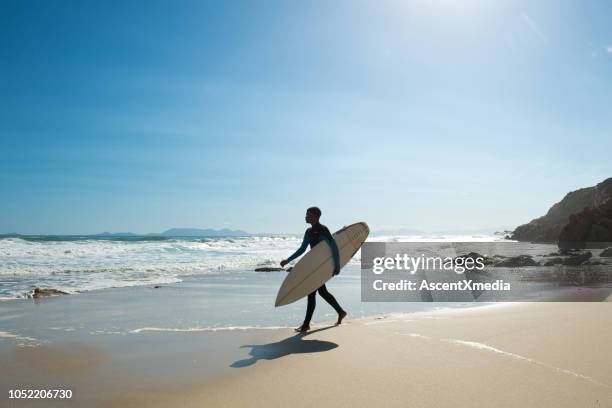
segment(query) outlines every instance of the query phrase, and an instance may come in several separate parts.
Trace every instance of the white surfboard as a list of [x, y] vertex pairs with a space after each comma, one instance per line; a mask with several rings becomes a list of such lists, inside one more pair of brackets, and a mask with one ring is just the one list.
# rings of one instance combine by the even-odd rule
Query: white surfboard
[[[285, 279], [278, 292], [275, 304], [277, 307], [292, 303], [308, 295], [320, 287], [332, 277], [334, 264], [330, 247], [327, 241], [321, 241], [300, 259]], [[338, 247], [341, 267], [345, 266], [360, 248], [370, 232], [366, 222], [361, 222], [345, 227], [332, 235]]]

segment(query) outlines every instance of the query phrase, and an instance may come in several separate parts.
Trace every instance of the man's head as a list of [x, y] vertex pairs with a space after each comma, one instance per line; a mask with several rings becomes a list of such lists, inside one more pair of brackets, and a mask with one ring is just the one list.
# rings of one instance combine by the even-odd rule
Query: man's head
[[315, 224], [319, 222], [319, 219], [321, 215], [321, 210], [317, 207], [311, 207], [307, 209], [305, 219], [306, 223]]

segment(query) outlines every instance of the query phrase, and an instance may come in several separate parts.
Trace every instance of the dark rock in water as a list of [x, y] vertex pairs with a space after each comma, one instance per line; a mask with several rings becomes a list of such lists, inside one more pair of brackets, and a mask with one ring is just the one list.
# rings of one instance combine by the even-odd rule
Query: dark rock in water
[[558, 244], [560, 248], [584, 248], [588, 245], [590, 246], [596, 243], [607, 243], [612, 242], [612, 198], [604, 203], [598, 206], [590, 208], [586, 208], [581, 212], [571, 215], [568, 223], [562, 230], [559, 235]]
[[529, 255], [518, 255], [520, 256], [510, 257], [505, 259], [495, 264], [496, 267], [519, 267], [536, 266], [540, 265]]
[[557, 256], [562, 255], [558, 252], [552, 252], [546, 255], [543, 256], [547, 257], [559, 257]]
[[559, 250], [559, 254], [562, 255], [566, 256], [571, 255], [576, 253], [580, 253], [581, 251], [580, 249], [566, 248], [562, 248]]
[[589, 250], [584, 252], [574, 253], [572, 254], [568, 257], [563, 260], [563, 265], [570, 266], [575, 266], [580, 265], [584, 263], [589, 260], [592, 256], [592, 254]]
[[46, 288], [42, 288], [36, 287], [38, 288], [35, 288], [31, 295], [27, 296], [32, 298], [37, 299], [45, 297], [60, 295], [66, 295], [69, 293], [55, 289]]
[[271, 272], [282, 271], [285, 269], [278, 267], [261, 267], [254, 270], [257, 272]]
[[599, 256], [602, 257], [612, 257], [612, 247], [608, 247], [601, 252]]
[[606, 263], [600, 260], [591, 260], [587, 261], [582, 264], [583, 266], [586, 265], [593, 266], [602, 265], [606, 265]]
[[542, 265], [545, 266], [550, 266], [559, 265], [563, 263], [563, 258], [557, 257], [550, 259], [543, 263]]
[[470, 252], [470, 253], [463, 255], [458, 256], [454, 259], [473, 259], [474, 261], [478, 258], [481, 258], [484, 265], [492, 265], [496, 263], [497, 261], [496, 259], [492, 257], [488, 257], [475, 252]]
[[559, 235], [568, 222], [569, 216], [580, 212], [587, 208], [594, 208], [600, 206], [612, 198], [612, 178], [609, 178], [593, 187], [585, 188], [568, 193], [562, 200], [551, 207], [546, 215], [535, 219], [528, 223], [517, 227], [513, 233], [511, 239], [520, 241], [543, 242], [558, 242]]
[[153, 288], [157, 289], [163, 287], [159, 285], [155, 285]]

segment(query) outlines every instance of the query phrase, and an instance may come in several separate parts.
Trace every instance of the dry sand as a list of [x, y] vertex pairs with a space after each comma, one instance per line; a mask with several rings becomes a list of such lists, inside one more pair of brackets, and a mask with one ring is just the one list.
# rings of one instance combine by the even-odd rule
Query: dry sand
[[365, 407], [572, 407], [612, 408], [612, 302], [595, 303], [539, 303], [505, 304], [474, 309], [444, 311], [407, 315], [395, 315], [350, 321], [338, 327], [322, 328], [300, 336], [283, 329], [250, 349], [251, 356], [233, 363], [234, 372], [201, 384], [175, 385], [153, 389], [143, 389], [113, 400], [99, 401], [101, 406], [218, 407]]

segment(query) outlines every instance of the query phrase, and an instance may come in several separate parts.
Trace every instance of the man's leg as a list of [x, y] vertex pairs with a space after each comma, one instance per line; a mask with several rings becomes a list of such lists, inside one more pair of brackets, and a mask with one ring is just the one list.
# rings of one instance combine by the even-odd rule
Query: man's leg
[[341, 324], [342, 320], [347, 314], [341, 307], [338, 303], [333, 295], [327, 291], [326, 286], [322, 285], [318, 290], [319, 294], [330, 304], [339, 315], [338, 319], [337, 324]]
[[315, 291], [311, 293], [310, 293], [307, 298], [307, 309], [305, 318], [304, 322], [300, 328], [299, 327], [298, 331], [305, 331], [309, 330], [310, 326], [310, 322], [312, 318], [315, 309], [316, 303], [316, 291]]

